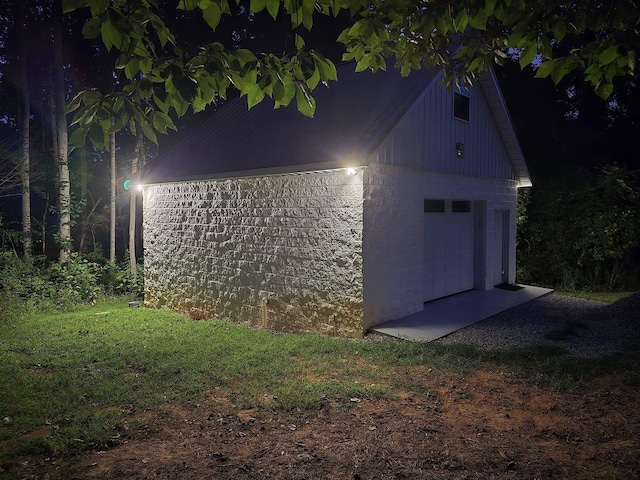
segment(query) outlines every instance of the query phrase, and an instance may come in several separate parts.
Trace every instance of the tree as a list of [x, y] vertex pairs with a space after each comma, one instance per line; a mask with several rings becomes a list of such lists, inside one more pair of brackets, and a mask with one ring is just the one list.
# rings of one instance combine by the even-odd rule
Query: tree
[[65, 107], [66, 103], [66, 87], [64, 75], [63, 42], [63, 22], [61, 0], [55, 0], [53, 13], [54, 19], [53, 37], [54, 41], [54, 84], [56, 135], [57, 146], [56, 161], [58, 168], [58, 196], [60, 251], [59, 256], [60, 263], [67, 263], [72, 246], [70, 204], [71, 200], [70, 191], [70, 181], [68, 159], [68, 142], [67, 123]]
[[[111, 264], [115, 264], [116, 256], [116, 136], [115, 132], [110, 132], [109, 139], [110, 167], [110, 206], [109, 211], [110, 215], [109, 230], [109, 260]], [[111, 121], [113, 125], [113, 119]]]
[[136, 252], [137, 198], [137, 186], [139, 183], [139, 171], [144, 165], [144, 139], [142, 130], [139, 127], [136, 131], [136, 140], [134, 152], [131, 161], [131, 176], [134, 180], [134, 185], [130, 192], [129, 232], [129, 249], [130, 271], [135, 284], [136, 274], [137, 261]]
[[[128, 81], [119, 92], [104, 95], [94, 90], [81, 92], [70, 105], [76, 111], [73, 142], [83, 142], [87, 134], [96, 145], [105, 146], [110, 129], [119, 129], [134, 121], [141, 125], [147, 138], [155, 142], [157, 133], [176, 128], [170, 115], [180, 117], [191, 107], [196, 113], [220, 98], [226, 98], [229, 88], [235, 87], [246, 97], [249, 108], [270, 96], [277, 107], [290, 104], [295, 97], [297, 107], [303, 114], [312, 116], [316, 106], [311, 92], [319, 85], [336, 79], [335, 65], [318, 51], [305, 48], [303, 29], [312, 30], [315, 16], [337, 16], [349, 11], [349, 25], [336, 39], [346, 50], [342, 59], [356, 61], [356, 70], [386, 68], [386, 58], [395, 57], [395, 64], [404, 75], [425, 65], [443, 67], [449, 82], [471, 82], [492, 64], [515, 58], [524, 67], [535, 61], [537, 77], [551, 77], [556, 83], [572, 71], [582, 71], [586, 81], [604, 98], [610, 96], [616, 77], [632, 78], [636, 71], [636, 59], [640, 44], [640, 7], [635, 0], [583, 0], [561, 1], [541, 0], [532, 4], [523, 0], [468, 0], [464, 2], [392, 0], [284, 0], [250, 0], [250, 9], [256, 15], [269, 16], [274, 20], [286, 17], [294, 34], [294, 48], [278, 53], [251, 51], [246, 49], [228, 50], [219, 42], [204, 43], [198, 50], [185, 50], [162, 18], [179, 17], [178, 13], [200, 12], [202, 24], [215, 31], [235, 4], [226, 0], [179, 0], [176, 11], [163, 11], [157, 0], [64, 0], [65, 10], [89, 9], [90, 17], [82, 29], [86, 38], [101, 38], [107, 49], [117, 54], [115, 67], [123, 71]], [[119, 119], [113, 127], [109, 123], [110, 114]], [[576, 44], [580, 47], [562, 50], [566, 44]]]
[[30, 162], [30, 110], [29, 85], [27, 71], [28, 65], [27, 18], [22, 18], [20, 27], [20, 55], [18, 79], [18, 112], [19, 132], [21, 140], [20, 165], [20, 172], [22, 192], [22, 238], [23, 250], [25, 255], [30, 255], [32, 247], [31, 220], [31, 204], [30, 197], [31, 193]]

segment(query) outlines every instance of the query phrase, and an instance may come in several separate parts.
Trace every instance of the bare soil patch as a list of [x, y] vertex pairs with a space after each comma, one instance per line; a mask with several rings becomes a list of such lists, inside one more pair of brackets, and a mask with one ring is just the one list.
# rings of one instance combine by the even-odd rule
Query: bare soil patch
[[407, 393], [390, 400], [353, 399], [352, 408], [341, 408], [330, 404], [318, 411], [289, 413], [270, 410], [269, 403], [257, 400], [255, 405], [232, 405], [224, 398], [212, 397], [207, 404], [191, 409], [168, 405], [161, 410], [146, 413], [151, 428], [144, 438], [123, 439], [120, 444], [106, 451], [90, 452], [72, 459], [35, 460], [30, 469], [33, 478], [52, 479], [261, 479], [266, 478], [289, 479], [473, 479], [529, 478], [631, 479], [640, 477], [640, 391], [624, 386], [615, 375], [597, 379], [577, 393], [562, 393], [531, 385], [498, 371], [483, 370], [467, 377], [416, 368], [410, 381], [421, 384], [420, 394]]

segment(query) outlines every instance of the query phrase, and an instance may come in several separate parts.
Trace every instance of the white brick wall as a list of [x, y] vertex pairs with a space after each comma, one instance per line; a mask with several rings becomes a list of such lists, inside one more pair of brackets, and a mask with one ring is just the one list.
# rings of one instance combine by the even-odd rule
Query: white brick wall
[[358, 337], [362, 335], [362, 226], [363, 218], [362, 171], [348, 177], [343, 170], [153, 185], [145, 189], [143, 227], [145, 251], [145, 302], [152, 307], [168, 307], [197, 317], [222, 318], [277, 329], [314, 332]]
[[[423, 273], [424, 217], [423, 202], [425, 198], [471, 200], [477, 201], [476, 246], [477, 254], [475, 288], [484, 289], [492, 288], [493, 250], [495, 209], [507, 209], [510, 213], [510, 227], [511, 245], [515, 244], [516, 182], [508, 180], [458, 176], [424, 171], [408, 167], [386, 165], [373, 163], [366, 168], [364, 182], [364, 231], [363, 235], [364, 281], [364, 327], [368, 328], [383, 322], [421, 311], [423, 307]], [[510, 282], [515, 281], [515, 247], [510, 250]]]

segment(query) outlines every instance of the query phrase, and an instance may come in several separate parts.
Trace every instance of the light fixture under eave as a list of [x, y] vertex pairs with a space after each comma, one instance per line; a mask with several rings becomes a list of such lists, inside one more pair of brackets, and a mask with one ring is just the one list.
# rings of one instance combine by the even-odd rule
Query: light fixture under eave
[[142, 191], [143, 189], [143, 185], [141, 184], [137, 184], [136, 186], [136, 190], [138, 191]]
[[348, 167], [347, 169], [346, 167], [346, 174], [349, 176], [353, 176], [357, 173], [356, 169], [352, 167]]

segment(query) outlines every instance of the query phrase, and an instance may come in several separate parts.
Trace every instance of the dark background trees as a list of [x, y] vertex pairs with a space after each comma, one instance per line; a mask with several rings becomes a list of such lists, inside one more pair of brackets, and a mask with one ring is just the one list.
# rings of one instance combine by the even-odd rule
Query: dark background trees
[[[469, 2], [468, 7], [432, 5], [433, 11], [413, 10], [400, 2], [373, 3], [369, 14], [360, 1], [318, 2], [319, 9], [337, 16], [310, 13], [308, 1], [302, 2], [299, 19], [293, 2], [262, 0], [231, 2], [178, 2], [160, 2], [155, 10], [165, 24], [146, 33], [155, 49], [130, 51], [123, 39], [136, 26], [115, 21], [116, 11], [106, 9], [106, 2], [69, 0], [62, 28], [62, 61], [56, 61], [52, 10], [60, 5], [52, 0], [6, 0], [0, 10], [0, 99], [3, 115], [0, 119], [0, 178], [5, 179], [1, 205], [3, 238], [18, 252], [22, 246], [54, 259], [59, 249], [101, 254], [110, 249], [109, 234], [112, 212], [111, 153], [104, 151], [114, 134], [117, 165], [117, 252], [121, 259], [134, 244], [127, 242], [129, 200], [135, 194], [122, 188], [122, 181], [131, 176], [135, 155], [138, 133], [144, 131], [151, 156], [163, 148], [163, 135], [158, 148], [149, 142], [175, 126], [186, 130], [203, 113], [193, 114], [210, 102], [222, 103], [223, 97], [245, 94], [250, 105], [268, 96], [283, 102], [291, 101], [306, 114], [313, 114], [311, 88], [331, 79], [331, 67], [346, 53], [357, 69], [378, 68], [395, 53], [398, 65], [417, 67], [425, 57], [471, 80], [488, 61], [505, 60], [497, 72], [535, 184], [529, 192], [524, 189], [519, 241], [520, 281], [571, 287], [597, 286], [612, 288], [637, 285], [639, 257], [638, 176], [640, 161], [635, 144], [640, 111], [633, 31], [638, 25], [638, 10], [634, 3], [578, 2], [587, 20], [570, 26], [572, 14], [555, 2], [541, 2], [534, 10], [521, 12], [519, 2]], [[73, 123], [68, 115], [72, 145], [68, 158], [69, 180], [61, 179], [59, 165], [60, 142], [56, 130], [64, 117], [56, 116], [54, 70], [64, 64], [64, 98], [67, 103], [80, 91]], [[214, 78], [221, 58], [227, 62], [224, 73], [234, 79], [237, 90]], [[229, 9], [220, 19], [203, 14], [213, 3]], [[60, 186], [69, 183], [69, 219], [59, 220], [66, 208]], [[446, 49], [456, 35], [464, 53], [457, 57]], [[202, 57], [200, 46], [218, 41], [221, 49]], [[173, 34], [179, 49], [168, 42], [161, 46], [158, 35]], [[61, 227], [69, 225], [72, 243], [60, 237]], [[31, 228], [19, 213], [24, 205], [30, 210]], [[30, 162], [19, 183], [20, 166], [27, 156]], [[143, 3], [132, 0], [118, 3], [138, 8]], [[286, 71], [284, 84], [271, 75]], [[412, 46], [405, 43], [411, 35], [417, 43]], [[441, 17], [433, 18], [434, 12], [442, 7]], [[313, 58], [312, 49], [325, 55]], [[152, 86], [144, 80], [156, 76]], [[427, 48], [421, 54], [416, 45]]]
[[570, 75], [557, 85], [534, 79], [531, 66], [522, 71], [515, 65], [507, 65], [497, 72], [533, 179], [533, 187], [520, 192], [522, 204], [518, 238], [518, 281], [537, 283], [565, 288], [637, 288], [640, 282], [640, 152], [634, 145], [640, 118], [640, 93], [637, 87], [637, 77], [618, 82], [610, 98], [604, 101], [577, 75]]

